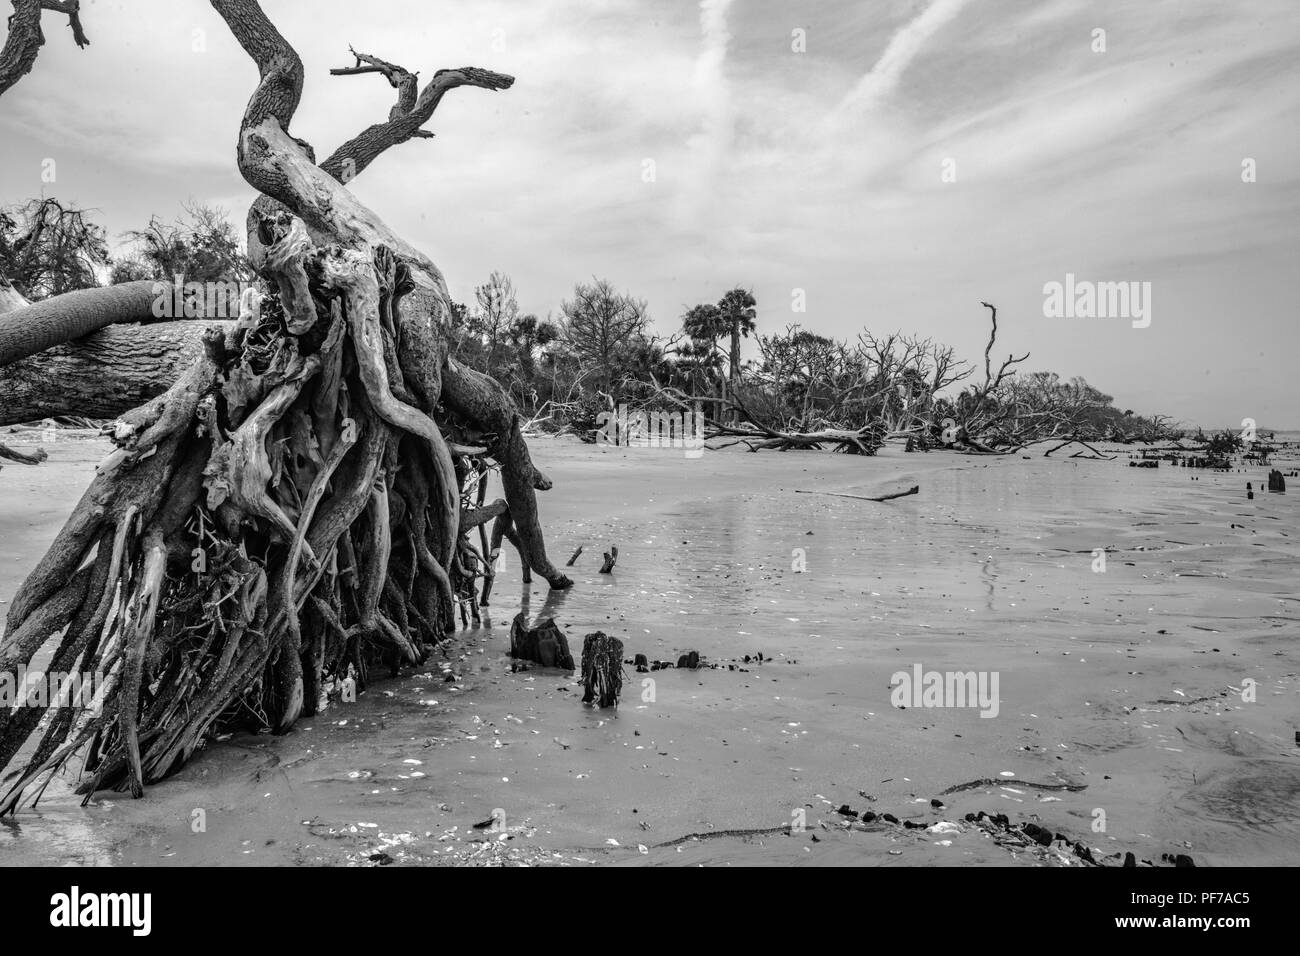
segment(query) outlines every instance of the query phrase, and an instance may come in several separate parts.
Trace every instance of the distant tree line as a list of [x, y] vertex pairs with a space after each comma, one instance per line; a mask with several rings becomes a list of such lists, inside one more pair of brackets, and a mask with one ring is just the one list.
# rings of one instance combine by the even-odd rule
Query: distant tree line
[[[739, 286], [723, 291], [717, 301], [685, 306], [667, 338], [654, 331], [646, 301], [598, 276], [578, 283], [555, 315], [540, 316], [521, 308], [513, 281], [505, 272], [493, 271], [468, 303], [451, 303], [451, 357], [500, 381], [535, 426], [592, 439], [598, 414], [623, 403], [665, 408], [700, 403], [714, 428], [742, 436], [870, 433], [874, 442], [904, 436], [920, 447], [952, 446], [974, 450], [1006, 449], [1053, 437], [1155, 441], [1181, 434], [1164, 415], [1143, 416], [1115, 407], [1112, 398], [1077, 376], [1066, 381], [1053, 371], [1019, 374], [1016, 367], [1029, 356], [1010, 357], [995, 370], [990, 356], [997, 335], [996, 318], [985, 357], [983, 381], [972, 379], [976, 366], [955, 356], [953, 348], [920, 336], [862, 330], [852, 342], [834, 339], [793, 324], [780, 331], [758, 334], [758, 304], [752, 291]], [[200, 281], [255, 279], [238, 234], [222, 209], [191, 202], [174, 222], [154, 217], [141, 229], [127, 231], [121, 253], [110, 255], [106, 233], [85, 210], [45, 197], [0, 211], [0, 273], [21, 296], [33, 301], [77, 289], [144, 279]], [[743, 338], [755, 340], [757, 356], [746, 361], [740, 353]]]

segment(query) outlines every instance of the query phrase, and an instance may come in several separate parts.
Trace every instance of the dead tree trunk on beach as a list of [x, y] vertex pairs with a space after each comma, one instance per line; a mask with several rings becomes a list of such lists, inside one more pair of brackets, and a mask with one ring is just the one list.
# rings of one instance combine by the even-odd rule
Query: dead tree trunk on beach
[[141, 790], [180, 767], [215, 725], [251, 724], [283, 732], [315, 709], [324, 682], [353, 665], [364, 679], [368, 665], [418, 663], [455, 624], [456, 605], [483, 556], [465, 534], [481, 525], [461, 490], [487, 457], [500, 465], [507, 504], [487, 511], [519, 545], [521, 563], [560, 588], [571, 583], [546, 557], [534, 493], [550, 483], [532, 464], [511, 401], [495, 382], [446, 359], [449, 298], [439, 269], [361, 204], [342, 184], [387, 148], [417, 136], [446, 90], [463, 85], [507, 89], [513, 78], [472, 68], [439, 71], [422, 91], [400, 69], [363, 55], [349, 72], [385, 72], [399, 92], [388, 120], [370, 127], [317, 166], [310, 146], [288, 132], [304, 84], [301, 60], [253, 0], [210, 0], [259, 71], [260, 79], [242, 120], [237, 151], [240, 172], [261, 195], [249, 213], [250, 255], [271, 286], [269, 298], [245, 292], [238, 321], [206, 330], [198, 358], [165, 393], [122, 417], [111, 436], [118, 449], [104, 462], [67, 524], [12, 600], [0, 649], [0, 672], [13, 672], [47, 647], [53, 656], [46, 670], [104, 675], [97, 706], [17, 707], [0, 711], [0, 769], [10, 764], [39, 728], [44, 732], [0, 801], [0, 814], [14, 812], [26, 792], [73, 757], [84, 757], [83, 794], [107, 787]]
[[182, 321], [147, 325], [115, 325], [0, 366], [0, 427], [54, 417], [77, 416], [93, 419], [114, 419], [164, 393], [203, 352], [203, 333], [208, 326], [231, 327], [233, 322]]

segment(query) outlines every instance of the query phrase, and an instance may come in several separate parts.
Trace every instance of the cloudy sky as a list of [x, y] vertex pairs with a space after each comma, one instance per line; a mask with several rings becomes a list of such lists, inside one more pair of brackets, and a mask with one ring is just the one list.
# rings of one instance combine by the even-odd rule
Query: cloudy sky
[[[1124, 406], [1214, 426], [1254, 418], [1263, 426], [1300, 428], [1296, 276], [1300, 255], [1300, 24], [1296, 0], [803, 0], [433, 0], [264, 0], [264, 7], [303, 57], [308, 83], [293, 131], [324, 155], [359, 129], [386, 116], [392, 92], [380, 76], [330, 78], [329, 67], [349, 65], [348, 44], [429, 75], [439, 67], [478, 65], [516, 75], [512, 91], [454, 90], [428, 125], [438, 136], [393, 149], [351, 184], [360, 198], [439, 263], [461, 301], [495, 269], [513, 276], [523, 309], [546, 315], [582, 280], [600, 275], [648, 300], [659, 331], [674, 331], [685, 308], [739, 284], [755, 289], [761, 331], [797, 323], [834, 337], [903, 329], [948, 342], [973, 361], [983, 353], [989, 300], [1000, 307], [1000, 351], [1033, 352], [1025, 367], [1083, 376]], [[46, 44], [33, 72], [0, 100], [0, 204], [46, 193], [93, 208], [114, 237], [191, 199], [225, 205], [240, 222], [251, 195], [234, 168], [234, 134], [256, 73], [205, 0], [82, 0], [90, 47], [77, 51], [60, 16], [45, 14]], [[1070, 273], [1079, 280], [1151, 282], [1150, 327], [1135, 329], [1127, 318], [1045, 318], [1043, 286]], [[44, 159], [56, 161], [56, 182], [41, 181]], [[1242, 181], [1245, 161], [1252, 159], [1256, 182]]]

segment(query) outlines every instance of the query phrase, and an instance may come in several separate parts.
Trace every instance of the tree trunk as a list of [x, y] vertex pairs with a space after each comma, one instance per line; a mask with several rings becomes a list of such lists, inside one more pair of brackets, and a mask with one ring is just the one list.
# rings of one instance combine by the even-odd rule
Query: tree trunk
[[140, 280], [112, 286], [72, 291], [0, 315], [0, 367], [52, 347], [84, 336], [115, 323], [145, 320], [151, 317], [153, 305], [159, 295], [155, 288], [161, 284], [151, 280]]
[[116, 325], [0, 367], [0, 426], [62, 416], [78, 416], [96, 419], [115, 419], [167, 391], [203, 352], [203, 330], [210, 325], [225, 329], [234, 324], [186, 321], [145, 325]]

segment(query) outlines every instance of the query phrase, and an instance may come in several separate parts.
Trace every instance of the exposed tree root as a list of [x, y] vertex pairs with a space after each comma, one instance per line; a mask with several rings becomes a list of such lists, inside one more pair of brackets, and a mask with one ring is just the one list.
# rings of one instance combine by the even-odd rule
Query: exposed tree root
[[[0, 770], [18, 764], [0, 798], [0, 815], [11, 812], [74, 757], [85, 772], [78, 790], [130, 789], [134, 795], [180, 767], [215, 729], [241, 727], [286, 731], [301, 715], [314, 713], [329, 681], [353, 670], [364, 683], [371, 667], [420, 663], [447, 632], [478, 618], [477, 580], [487, 604], [493, 560], [504, 537], [519, 549], [525, 581], [532, 568], [558, 588], [571, 583], [546, 557], [534, 494], [551, 483], [532, 465], [513, 404], [495, 381], [446, 361], [447, 292], [439, 271], [311, 160], [309, 148], [285, 132], [301, 91], [301, 62], [253, 0], [212, 0], [260, 71], [262, 81], [249, 104], [239, 145], [240, 172], [265, 195], [249, 214], [271, 295], [264, 304], [246, 295], [239, 320], [206, 331], [202, 355], [166, 393], [124, 415], [111, 431], [117, 449], [107, 458], [61, 533], [12, 600], [0, 649], [0, 671], [12, 672], [48, 651], [54, 668], [104, 676], [94, 707], [61, 702], [0, 710]], [[506, 498], [486, 503], [487, 479], [494, 466], [501, 472]]]

